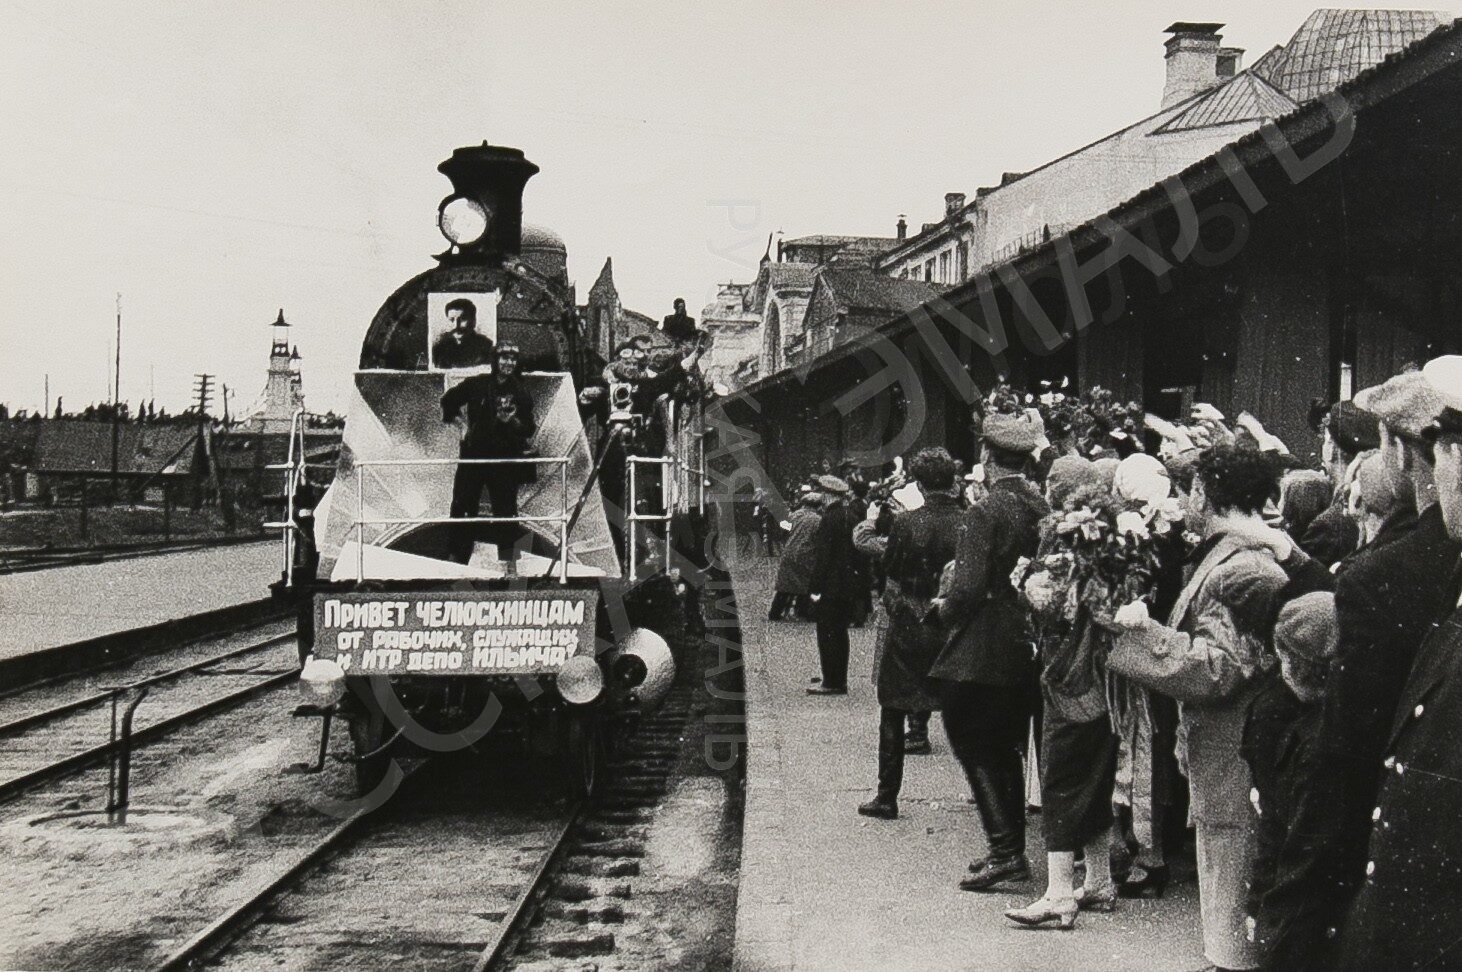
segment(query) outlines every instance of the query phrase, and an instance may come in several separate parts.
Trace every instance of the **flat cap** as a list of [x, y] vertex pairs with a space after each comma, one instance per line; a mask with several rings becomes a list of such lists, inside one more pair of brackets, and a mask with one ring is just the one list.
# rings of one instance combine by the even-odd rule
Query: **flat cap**
[[1354, 400], [1357, 406], [1376, 415], [1379, 421], [1395, 432], [1414, 438], [1420, 438], [1424, 430], [1439, 418], [1446, 405], [1445, 401], [1418, 370], [1397, 375], [1382, 384], [1361, 391]]
[[992, 446], [1012, 452], [1026, 453], [1035, 449], [1038, 443], [1041, 431], [1024, 416], [995, 413], [985, 416], [982, 432], [983, 439]]
[[1338, 639], [1338, 627], [1333, 592], [1320, 591], [1303, 595], [1286, 603], [1281, 610], [1274, 631], [1275, 648], [1279, 652], [1297, 656], [1314, 663], [1324, 663], [1335, 655]]
[[1367, 450], [1379, 447], [1378, 417], [1358, 407], [1353, 401], [1343, 401], [1335, 404], [1328, 410], [1328, 427], [1331, 438], [1348, 454], [1355, 455]]
[[839, 494], [847, 494], [851, 489], [845, 480], [829, 474], [825, 474], [817, 477], [815, 481], [824, 491]]

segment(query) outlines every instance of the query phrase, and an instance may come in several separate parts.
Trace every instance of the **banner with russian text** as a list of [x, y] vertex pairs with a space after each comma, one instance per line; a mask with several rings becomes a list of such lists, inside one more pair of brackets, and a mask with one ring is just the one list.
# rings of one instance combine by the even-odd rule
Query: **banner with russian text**
[[451, 675], [556, 673], [571, 656], [593, 653], [598, 589], [577, 590], [448, 592], [411, 594], [373, 593], [320, 594], [315, 597], [315, 657], [336, 660], [348, 675]]

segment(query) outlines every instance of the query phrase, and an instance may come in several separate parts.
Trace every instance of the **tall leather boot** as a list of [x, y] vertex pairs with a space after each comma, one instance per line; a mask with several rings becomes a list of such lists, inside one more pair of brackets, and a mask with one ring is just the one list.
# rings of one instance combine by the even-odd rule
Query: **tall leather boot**
[[894, 819], [898, 817], [897, 798], [901, 788], [904, 764], [903, 721], [903, 711], [884, 708], [880, 712], [878, 767], [878, 788], [874, 798], [858, 807], [858, 812], [863, 815], [883, 819]]
[[976, 767], [970, 778], [975, 799], [990, 850], [989, 856], [972, 867], [970, 876], [960, 882], [960, 889], [970, 891], [993, 891], [1000, 884], [1030, 880], [1029, 865], [1024, 853], [1024, 803], [1017, 773], [1015, 787], [1011, 785], [1010, 774], [993, 760], [986, 760]]

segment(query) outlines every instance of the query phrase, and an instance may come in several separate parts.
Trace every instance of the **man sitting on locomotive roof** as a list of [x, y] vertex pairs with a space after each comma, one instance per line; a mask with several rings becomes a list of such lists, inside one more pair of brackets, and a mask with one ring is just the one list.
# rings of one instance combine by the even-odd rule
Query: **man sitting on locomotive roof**
[[442, 369], [461, 368], [487, 364], [492, 361], [494, 349], [493, 340], [476, 330], [476, 308], [472, 301], [465, 298], [457, 298], [445, 304], [444, 315], [453, 328], [441, 334], [432, 346], [432, 361], [434, 367]]
[[[466, 429], [461, 442], [461, 459], [506, 459], [527, 457], [536, 429], [531, 399], [518, 372], [518, 347], [505, 340], [496, 347], [494, 373], [475, 375], [448, 389], [442, 398], [443, 422], [452, 423], [466, 409]], [[515, 518], [518, 514], [518, 487], [534, 479], [534, 467], [528, 463], [459, 464], [454, 478], [450, 515], [453, 519], [479, 517], [482, 491], [487, 490], [493, 517]], [[475, 524], [454, 529], [452, 544], [453, 559], [468, 564], [477, 538], [481, 532]], [[499, 559], [511, 573], [514, 557], [512, 543], [503, 539], [515, 533], [508, 524], [494, 524]]]
[[675, 298], [674, 303], [674, 314], [664, 317], [661, 327], [662, 332], [673, 341], [680, 343], [696, 341], [700, 333], [696, 325], [695, 319], [689, 316], [686, 311], [686, 304], [684, 298]]

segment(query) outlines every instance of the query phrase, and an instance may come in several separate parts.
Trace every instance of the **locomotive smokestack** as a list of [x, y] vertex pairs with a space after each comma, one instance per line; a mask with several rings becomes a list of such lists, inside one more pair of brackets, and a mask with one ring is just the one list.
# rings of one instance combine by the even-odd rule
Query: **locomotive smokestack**
[[[489, 145], [485, 140], [481, 145], [459, 148], [437, 168], [451, 180], [455, 192], [442, 203], [439, 215], [443, 232], [455, 245], [451, 251], [438, 257], [442, 263], [496, 264], [520, 250], [522, 219], [522, 193], [527, 182], [540, 168], [526, 159], [520, 149]], [[474, 203], [479, 207], [487, 225], [476, 237], [455, 232], [460, 225], [472, 226], [475, 214], [458, 223], [456, 215]]]

